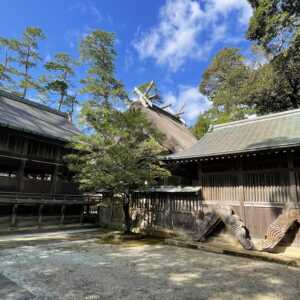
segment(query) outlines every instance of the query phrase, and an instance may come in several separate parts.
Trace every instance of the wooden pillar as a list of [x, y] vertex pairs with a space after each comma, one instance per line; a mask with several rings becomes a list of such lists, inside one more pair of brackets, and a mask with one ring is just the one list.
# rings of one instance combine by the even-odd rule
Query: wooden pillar
[[56, 194], [57, 189], [58, 173], [58, 167], [59, 169], [58, 165], [55, 165], [54, 168], [52, 175], [51, 182], [51, 192], [52, 194]]
[[12, 210], [11, 225], [11, 226], [15, 227], [17, 224], [17, 212], [18, 204], [14, 204]]
[[87, 206], [86, 205], [82, 205], [82, 209], [80, 217], [80, 224], [82, 225], [84, 223], [84, 219], [85, 211], [87, 210]]
[[245, 198], [244, 191], [244, 177], [242, 172], [243, 170], [242, 158], [238, 158], [238, 183], [239, 193], [240, 211], [240, 216], [245, 224], [246, 224], [245, 208], [244, 203]]
[[41, 227], [42, 225], [42, 215], [44, 206], [42, 203], [40, 206], [39, 204], [38, 215], [38, 227]]
[[289, 174], [290, 192], [290, 196], [288, 200], [288, 201], [293, 202], [297, 202], [297, 192], [296, 179], [296, 175], [294, 167], [294, 158], [293, 153], [290, 153], [288, 156], [288, 166]]
[[17, 192], [23, 192], [24, 190], [24, 172], [26, 164], [26, 160], [22, 159], [20, 162], [19, 167], [17, 173], [17, 188], [16, 186]]
[[198, 183], [201, 187], [202, 185], [202, 175], [203, 177], [202, 165], [200, 162], [198, 165]]
[[203, 191], [203, 176], [202, 165], [203, 164], [199, 163], [198, 168], [198, 184], [200, 187], [200, 191], [198, 193], [198, 198], [197, 198], [199, 202], [197, 206], [198, 211], [200, 206], [201, 208], [202, 206], [202, 211], [203, 209], [202, 205], [204, 200]]
[[60, 225], [63, 225], [64, 223], [65, 215], [66, 205], [62, 205], [61, 210], [61, 211]]

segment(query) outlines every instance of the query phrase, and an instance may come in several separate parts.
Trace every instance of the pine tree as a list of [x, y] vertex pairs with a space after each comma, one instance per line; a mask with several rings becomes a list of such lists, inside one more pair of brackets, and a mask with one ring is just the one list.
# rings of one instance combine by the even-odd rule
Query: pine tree
[[159, 155], [163, 153], [164, 149], [160, 146], [160, 142], [163, 137], [156, 130], [152, 128], [143, 113], [139, 110], [132, 109], [122, 112], [108, 105], [98, 106], [96, 109], [95, 106], [85, 105], [82, 112], [85, 122], [86, 127], [91, 134], [78, 136], [72, 146], [77, 152], [67, 157], [69, 164], [69, 168], [76, 174], [75, 178], [79, 183], [82, 190], [95, 191], [99, 189], [106, 189], [114, 194], [117, 193], [123, 195], [123, 208], [125, 220], [124, 220], [126, 232], [130, 232], [131, 222], [129, 209], [130, 205], [130, 192], [134, 189], [145, 187], [145, 181], [149, 184], [154, 184], [158, 179], [169, 175], [169, 172], [164, 168], [159, 159]]
[[18, 48], [18, 41], [13, 39], [8, 39], [0, 37], [0, 51], [2, 59], [0, 63], [0, 85], [3, 86], [7, 88], [14, 89], [15, 83], [14, 77], [17, 73], [17, 71], [13, 64], [16, 60], [15, 55]]
[[123, 101], [127, 99], [127, 95], [121, 82], [115, 78], [114, 74], [115, 68], [114, 63], [116, 55], [114, 48], [114, 44], [115, 38], [113, 33], [105, 32], [100, 30], [96, 30], [85, 37], [81, 43], [80, 48], [81, 61], [86, 64], [88, 68], [87, 73], [87, 77], [81, 80], [83, 85], [82, 92], [92, 96], [92, 101], [97, 104], [110, 103], [115, 103], [120, 100]]
[[62, 107], [74, 103], [66, 100], [69, 95], [69, 90], [72, 85], [71, 83], [71, 79], [74, 75], [74, 67], [76, 63], [68, 54], [60, 52], [55, 55], [53, 60], [47, 62], [44, 66], [46, 70], [50, 73], [40, 79], [45, 85], [45, 91], [48, 93], [53, 93], [57, 96], [57, 100], [55, 101], [57, 109], [61, 112]]
[[133, 108], [120, 112], [114, 104], [127, 102], [127, 95], [121, 82], [114, 77], [115, 61], [114, 38], [113, 34], [98, 30], [88, 35], [81, 43], [81, 56], [84, 62], [88, 63], [87, 77], [82, 80], [84, 86], [82, 91], [89, 94], [91, 98], [86, 102], [81, 111], [81, 119], [85, 128], [86, 135], [80, 135], [75, 138], [73, 147], [78, 151], [68, 157], [70, 169], [74, 171], [81, 188], [94, 191], [101, 188], [107, 189], [114, 193], [123, 194], [123, 207], [126, 231], [130, 231], [131, 226], [129, 209], [130, 201], [130, 191], [134, 188], [144, 186], [145, 182], [154, 183], [159, 177], [169, 175], [168, 171], [161, 165], [158, 156], [163, 150], [159, 143], [163, 137], [155, 130], [151, 126], [141, 111]]
[[25, 97], [27, 96], [28, 89], [33, 88], [38, 89], [40, 88], [38, 82], [32, 77], [30, 73], [30, 69], [36, 67], [41, 58], [38, 52], [38, 44], [40, 40], [45, 39], [45, 36], [40, 28], [32, 27], [27, 27], [23, 33], [22, 40], [18, 42], [17, 56], [17, 62], [23, 70], [19, 71], [18, 74], [22, 79], [20, 81], [19, 86], [22, 90], [22, 96]]

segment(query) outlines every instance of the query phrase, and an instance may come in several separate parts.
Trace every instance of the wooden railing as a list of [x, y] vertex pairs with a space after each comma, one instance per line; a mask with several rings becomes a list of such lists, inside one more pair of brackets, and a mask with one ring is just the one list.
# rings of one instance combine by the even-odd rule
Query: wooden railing
[[18, 203], [22, 202], [26, 203], [30, 202], [31, 203], [50, 203], [48, 204], [55, 203], [82, 203], [91, 204], [95, 203], [100, 202], [102, 198], [100, 194], [84, 194], [80, 195], [66, 194], [51, 194], [29, 193], [7, 192], [0, 192], [0, 202], [9, 203]]

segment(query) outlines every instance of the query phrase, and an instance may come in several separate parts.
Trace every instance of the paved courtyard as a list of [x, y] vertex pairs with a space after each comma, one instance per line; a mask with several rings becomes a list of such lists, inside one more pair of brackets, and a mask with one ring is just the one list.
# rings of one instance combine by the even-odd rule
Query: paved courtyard
[[0, 238], [0, 299], [88, 299], [92, 300], [101, 299], [126, 299], [130, 300], [145, 299], [176, 299], [180, 300], [189, 299], [226, 299], [230, 300], [239, 299], [259, 299], [263, 300], [292, 299], [300, 299], [300, 270], [291, 267], [243, 258], [208, 253], [197, 250], [180, 248], [154, 243], [145, 244], [140, 242], [117, 245], [99, 243], [97, 231], [78, 234], [54, 234], [42, 239], [30, 239], [10, 241]]

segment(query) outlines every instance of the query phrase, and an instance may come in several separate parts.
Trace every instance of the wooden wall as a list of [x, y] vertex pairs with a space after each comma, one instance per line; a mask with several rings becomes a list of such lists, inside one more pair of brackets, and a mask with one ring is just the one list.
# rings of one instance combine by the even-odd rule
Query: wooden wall
[[136, 192], [132, 194], [132, 213], [134, 226], [145, 228], [159, 228], [176, 229], [178, 230], [183, 229], [189, 231], [196, 231], [198, 225], [197, 224], [198, 220], [202, 218], [203, 214], [203, 206], [198, 193], [169, 193], [161, 192], [163, 193], [155, 192]]
[[79, 193], [77, 184], [72, 183], [72, 177], [62, 159], [68, 150], [63, 142], [57, 141], [36, 136], [10, 129], [0, 127], [0, 192], [5, 191], [31, 193], [65, 193], [70, 194]]

